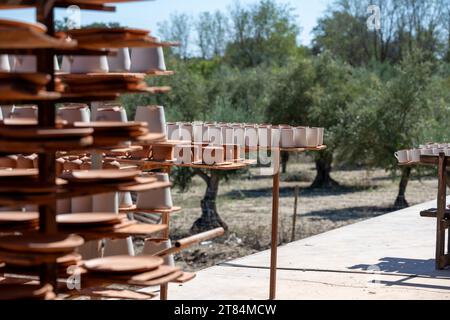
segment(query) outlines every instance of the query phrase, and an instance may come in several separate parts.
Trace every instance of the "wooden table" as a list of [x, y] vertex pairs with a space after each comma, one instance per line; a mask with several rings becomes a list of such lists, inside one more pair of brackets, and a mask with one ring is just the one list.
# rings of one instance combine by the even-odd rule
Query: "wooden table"
[[[272, 176], [272, 207], [271, 242], [270, 278], [269, 299], [274, 301], [276, 298], [277, 272], [277, 262], [279, 241], [279, 207], [280, 185], [280, 169], [279, 162], [281, 152], [298, 153], [309, 151], [323, 151], [328, 147], [324, 145], [319, 147], [309, 148], [264, 148], [260, 147], [250, 148], [246, 148], [245, 152], [257, 152], [261, 150], [270, 151], [273, 153], [273, 158], [275, 162], [274, 169]], [[215, 166], [192, 164], [179, 165], [174, 162], [158, 162], [143, 160], [136, 160], [118, 159], [118, 161], [125, 164], [136, 165], [142, 170], [154, 170], [160, 168], [167, 170], [174, 166], [190, 167], [194, 168], [216, 170], [237, 170], [246, 168], [255, 163], [254, 161], [248, 160], [231, 165]], [[162, 289], [161, 296], [167, 296], [166, 288]], [[163, 221], [164, 224], [168, 224], [168, 221]]]
[[[450, 265], [450, 254], [445, 254], [446, 238], [446, 230], [450, 228], [450, 219], [449, 212], [447, 209], [446, 196], [447, 198], [447, 170], [450, 170], [450, 157], [445, 155], [443, 152], [438, 156], [425, 155], [421, 156], [420, 162], [404, 164], [402, 166], [424, 165], [431, 166], [438, 166], [438, 186], [437, 205], [437, 209], [430, 209], [421, 212], [421, 216], [436, 218], [436, 253], [435, 251], [436, 269], [439, 270], [444, 269]], [[450, 253], [450, 240], [447, 240], [447, 248]]]

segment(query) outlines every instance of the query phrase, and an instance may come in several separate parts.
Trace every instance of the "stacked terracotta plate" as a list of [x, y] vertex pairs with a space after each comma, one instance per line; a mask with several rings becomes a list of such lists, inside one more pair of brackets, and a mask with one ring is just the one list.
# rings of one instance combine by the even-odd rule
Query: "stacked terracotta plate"
[[36, 73], [10, 73], [0, 72], [0, 89], [2, 93], [0, 100], [12, 100], [14, 99], [21, 100], [45, 98], [58, 98], [59, 95], [47, 92], [45, 89], [46, 84], [50, 81], [50, 77], [48, 75]]
[[39, 225], [39, 215], [36, 213], [12, 212], [2, 212], [0, 215], [0, 232], [12, 232], [25, 231], [36, 230]]
[[162, 44], [157, 41], [157, 39], [151, 36], [149, 30], [126, 28], [87, 28], [83, 29], [67, 30], [64, 34], [59, 34], [59, 36], [77, 40], [79, 47], [89, 49], [114, 48], [130, 47], [149, 46], [161, 46]]
[[110, 122], [107, 121], [103, 122], [93, 122], [87, 123], [77, 122], [73, 124], [75, 128], [94, 128], [93, 138], [94, 136], [94, 144], [97, 146], [113, 146], [130, 140], [134, 140], [140, 137], [147, 135], [148, 131], [146, 124], [141, 122]]
[[0, 237], [0, 260], [6, 263], [7, 266], [22, 267], [31, 267], [46, 263], [56, 262], [58, 258], [66, 256], [74, 252], [74, 250], [83, 244], [84, 240], [80, 236], [63, 234], [44, 235], [37, 232], [27, 233], [21, 235], [10, 235]]
[[8, 301], [9, 300], [55, 300], [56, 296], [51, 285], [47, 285], [27, 284], [26, 285], [20, 284], [0, 284], [0, 300]]
[[0, 19], [0, 48], [5, 49], [19, 49], [42, 48], [70, 48], [76, 46], [76, 42], [64, 39], [63, 40], [51, 37], [46, 34], [47, 29], [44, 25], [37, 23], [29, 23]]
[[111, 93], [126, 92], [144, 90], [148, 87], [144, 80], [146, 76], [142, 74], [124, 73], [90, 73], [88, 74], [62, 74], [58, 75], [58, 79], [60, 79], [64, 85], [65, 89], [64, 93], [83, 93], [87, 94], [91, 92], [95, 93], [100, 92], [104, 93], [111, 92]]
[[60, 230], [67, 232], [77, 233], [82, 234], [88, 232], [88, 233], [97, 232], [112, 232], [128, 226], [136, 222], [128, 220], [125, 215], [118, 215], [111, 213], [78, 213], [76, 214], [66, 214], [57, 216], [57, 220]]
[[106, 278], [120, 282], [125, 282], [129, 284], [146, 286], [159, 285], [175, 280], [181, 277], [184, 273], [177, 267], [163, 266], [163, 258], [152, 256], [139, 256], [135, 257], [125, 256], [114, 256], [111, 257], [96, 259], [84, 262], [83, 267], [89, 275], [95, 278], [96, 277]]

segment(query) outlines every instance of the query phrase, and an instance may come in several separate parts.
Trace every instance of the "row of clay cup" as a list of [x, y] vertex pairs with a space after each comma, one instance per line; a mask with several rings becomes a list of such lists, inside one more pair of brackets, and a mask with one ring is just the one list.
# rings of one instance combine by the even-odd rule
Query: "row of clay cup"
[[169, 140], [176, 140], [208, 143], [214, 145], [231, 145], [235, 144], [247, 147], [272, 147], [293, 148], [308, 147], [312, 148], [322, 146], [324, 141], [324, 128], [295, 127], [284, 125], [277, 126], [273, 125], [239, 124], [231, 124], [203, 123], [199, 122], [189, 123], [179, 123], [167, 123], [167, 133]]
[[427, 144], [421, 145], [417, 148], [411, 149], [405, 149], [397, 151], [394, 155], [397, 159], [399, 163], [403, 164], [410, 163], [415, 163], [420, 162], [420, 157], [423, 155], [433, 156], [437, 156], [442, 153], [446, 155], [446, 156], [450, 156], [450, 143], [431, 143]]
[[176, 164], [198, 164], [215, 165], [241, 161], [242, 147], [238, 145], [228, 144], [230, 145], [217, 146], [201, 143], [196, 143], [192, 144], [182, 144], [175, 146], [173, 158]]
[[[54, 59], [55, 71], [60, 71], [68, 73], [97, 73], [120, 72], [127, 72], [144, 73], [154, 71], [166, 71], [166, 66], [162, 47], [157, 47], [153, 48], [132, 48], [131, 51], [127, 48], [118, 49], [117, 54], [109, 56], [63, 56], [61, 67], [57, 58]], [[33, 73], [37, 72], [37, 57], [33, 55], [0, 55], [0, 72], [28, 72]]]
[[37, 169], [38, 167], [38, 156], [37, 154], [33, 154], [29, 155], [17, 154], [19, 155], [10, 155], [3, 157], [0, 158], [0, 169]]

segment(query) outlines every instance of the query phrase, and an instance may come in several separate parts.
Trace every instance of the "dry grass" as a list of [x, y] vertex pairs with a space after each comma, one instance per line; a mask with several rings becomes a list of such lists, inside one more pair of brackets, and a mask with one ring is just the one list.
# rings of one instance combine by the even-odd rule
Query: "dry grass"
[[[289, 174], [282, 176], [280, 207], [280, 241], [284, 243], [289, 242], [291, 237], [295, 186], [299, 186], [300, 194], [296, 235], [296, 240], [305, 238], [393, 211], [392, 205], [397, 195], [399, 179], [393, 179], [382, 170], [368, 172], [364, 170], [336, 171], [332, 175], [342, 186], [334, 190], [308, 190], [315, 173], [314, 163], [302, 161], [291, 161], [288, 168]], [[228, 225], [230, 232], [226, 238], [216, 240], [191, 249], [178, 256], [177, 260], [189, 270], [198, 270], [228, 260], [248, 255], [269, 248], [270, 244], [271, 210], [271, 193], [272, 179], [268, 177], [257, 177], [257, 169], [252, 169], [248, 175], [226, 182], [222, 182], [218, 202], [218, 209], [221, 216]], [[199, 179], [195, 179], [191, 189], [186, 193], [181, 193], [174, 189], [174, 203], [185, 208], [182, 212], [173, 216], [171, 228], [173, 238], [179, 238], [188, 235], [191, 226], [200, 213], [199, 205], [206, 185]], [[412, 205], [435, 199], [437, 191], [437, 181], [432, 177], [424, 177], [420, 179], [414, 177], [407, 188], [407, 200]]]

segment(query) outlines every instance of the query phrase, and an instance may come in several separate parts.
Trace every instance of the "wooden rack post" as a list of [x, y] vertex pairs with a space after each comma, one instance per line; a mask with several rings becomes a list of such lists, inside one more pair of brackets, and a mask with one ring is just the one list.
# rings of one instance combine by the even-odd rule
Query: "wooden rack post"
[[[448, 221], [445, 220], [446, 204], [446, 190], [447, 186], [446, 181], [447, 177], [446, 173], [447, 165], [447, 158], [444, 153], [439, 154], [438, 167], [438, 188], [437, 211], [437, 222], [436, 245], [436, 267], [438, 270], [443, 269], [449, 264], [449, 255], [445, 255], [445, 248], [446, 230], [448, 227]], [[448, 247], [450, 250], [450, 238], [448, 241]]]
[[272, 200], [272, 220], [271, 243], [271, 253], [270, 276], [270, 285], [269, 300], [276, 300], [277, 268], [278, 242], [279, 236], [278, 238], [279, 208], [279, 189], [280, 179], [279, 160], [280, 150], [275, 151], [277, 156], [275, 158], [278, 162], [274, 163], [275, 169], [275, 173], [273, 177]]
[[[54, 152], [39, 153], [38, 164], [39, 162], [39, 182], [47, 185], [55, 185], [56, 181], [56, 158]], [[47, 91], [54, 91], [55, 87], [54, 80], [54, 49], [39, 49], [37, 57], [37, 66], [38, 72], [50, 75], [51, 79], [47, 86]], [[40, 232], [47, 234], [57, 233], [56, 212], [56, 200], [51, 203], [39, 206], [40, 226]], [[42, 0], [36, 8], [37, 21], [43, 24], [47, 27], [47, 31], [50, 36], [54, 36], [54, 14], [53, 3], [49, 4]], [[38, 125], [44, 127], [55, 127], [55, 104], [51, 101], [38, 102]], [[42, 265], [40, 275], [40, 283], [51, 283], [55, 289], [57, 288], [56, 283], [57, 267], [55, 259], [54, 263]]]

